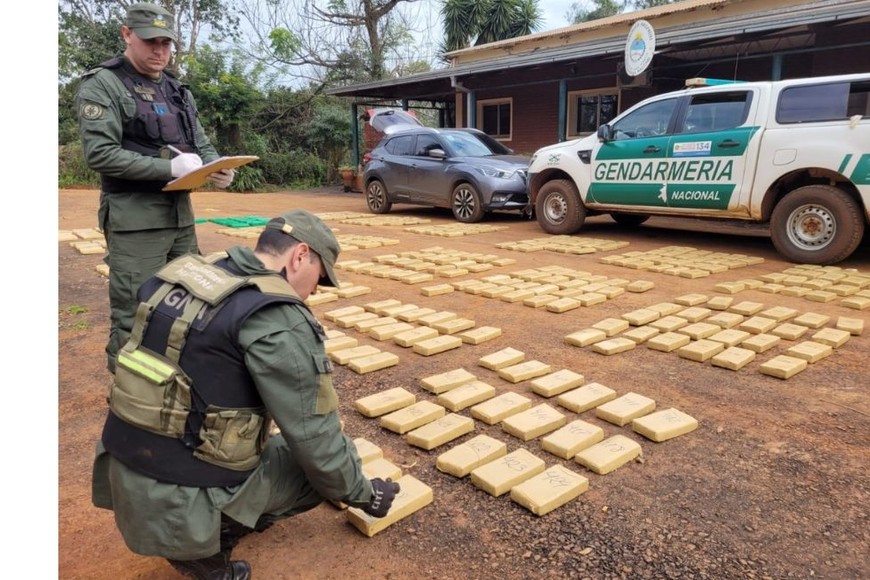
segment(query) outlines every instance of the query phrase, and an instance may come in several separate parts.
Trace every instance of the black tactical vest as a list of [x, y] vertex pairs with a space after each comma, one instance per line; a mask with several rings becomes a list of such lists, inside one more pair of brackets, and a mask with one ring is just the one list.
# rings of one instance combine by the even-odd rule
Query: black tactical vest
[[[196, 112], [186, 87], [172, 75], [164, 71], [160, 81], [156, 82], [138, 73], [124, 57], [117, 57], [99, 66], [112, 70], [125, 86], [136, 103], [136, 114], [123, 125], [121, 147], [148, 156], [158, 156], [165, 145], [171, 145], [184, 152], [197, 152], [196, 135]], [[101, 174], [102, 190], [109, 193], [124, 192], [156, 192], [166, 185], [166, 181], [133, 181]]]
[[[108, 452], [130, 468], [160, 481], [195, 487], [232, 486], [244, 482], [251, 472], [228, 469], [202, 460], [194, 456], [194, 450], [202, 443], [198, 436], [206, 408], [210, 405], [239, 409], [259, 408], [265, 414], [264, 406], [244, 362], [244, 355], [238, 339], [241, 326], [250, 315], [267, 305], [279, 302], [297, 304], [321, 336], [323, 331], [308, 309], [298, 298], [263, 293], [255, 286], [243, 286], [214, 306], [206, 306], [193, 321], [177, 363], [191, 379], [191, 409], [181, 439], [160, 435], [126, 422], [110, 411], [103, 430], [102, 442]], [[182, 287], [176, 286], [161, 301], [152, 314], [142, 336], [141, 347], [155, 353], [165, 354], [174, 320], [179, 319], [191, 295]], [[140, 289], [139, 298], [145, 302], [164, 284], [159, 278], [150, 278]], [[215, 264], [226, 270], [231, 270], [226, 259]]]

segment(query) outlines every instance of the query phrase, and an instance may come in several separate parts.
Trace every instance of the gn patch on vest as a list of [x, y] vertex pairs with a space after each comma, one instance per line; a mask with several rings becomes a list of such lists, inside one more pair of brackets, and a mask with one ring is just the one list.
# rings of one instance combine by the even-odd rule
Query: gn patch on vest
[[80, 116], [87, 120], [93, 120], [100, 119], [103, 115], [103, 107], [98, 104], [90, 102], [86, 102], [81, 105], [80, 110]]

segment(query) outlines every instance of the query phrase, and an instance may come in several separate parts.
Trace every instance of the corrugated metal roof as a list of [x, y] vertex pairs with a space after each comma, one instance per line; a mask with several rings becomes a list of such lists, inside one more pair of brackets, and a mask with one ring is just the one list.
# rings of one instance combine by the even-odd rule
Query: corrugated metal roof
[[743, 2], [746, 0], [686, 0], [633, 12], [619, 14], [578, 24], [516, 38], [493, 42], [485, 45], [465, 48], [447, 53], [448, 58], [480, 51], [509, 46], [536, 40], [610, 27], [633, 22], [640, 19], [651, 20], [671, 14], [691, 11], [699, 8]]
[[[748, 34], [808, 26], [843, 20], [870, 17], [870, 0], [823, 0], [799, 3], [761, 12], [753, 12], [727, 18], [701, 21], [693, 25], [656, 28], [656, 43], [658, 51], [677, 44], [724, 38], [738, 34]], [[348, 96], [361, 95], [376, 96], [379, 89], [387, 87], [396, 88], [421, 83], [444, 82], [452, 78], [459, 80], [469, 75], [577, 60], [594, 56], [623, 54], [625, 41], [621, 26], [626, 20], [601, 19], [609, 22], [608, 26], [620, 26], [620, 33], [600, 40], [575, 43], [469, 62], [450, 67], [403, 77], [330, 89], [327, 94]], [[670, 7], [672, 12], [679, 6], [682, 11], [736, 0], [687, 0], [686, 2], [649, 9], [658, 11]], [[648, 10], [631, 13], [632, 21], [643, 15], [648, 15]]]

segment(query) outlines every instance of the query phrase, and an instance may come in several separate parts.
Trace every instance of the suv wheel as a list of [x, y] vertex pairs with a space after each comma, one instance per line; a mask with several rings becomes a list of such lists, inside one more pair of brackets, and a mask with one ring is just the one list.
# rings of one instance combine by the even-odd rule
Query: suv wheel
[[834, 264], [848, 257], [858, 246], [863, 236], [864, 224], [861, 208], [853, 198], [842, 190], [832, 186], [820, 185], [810, 185], [795, 190], [784, 197], [775, 207], [771, 217], [770, 228], [773, 244], [782, 255], [792, 262], [814, 264]]
[[385, 186], [380, 180], [374, 178], [366, 187], [366, 200], [367, 206], [370, 212], [376, 214], [384, 214], [390, 211], [392, 204], [389, 200]]
[[535, 205], [537, 220], [544, 231], [553, 234], [567, 235], [575, 233], [581, 229], [585, 221], [586, 212], [575, 185], [569, 180], [561, 179], [547, 182], [543, 185], [538, 193]]
[[462, 183], [455, 188], [451, 197], [451, 208], [455, 217], [459, 222], [468, 223], [480, 222], [485, 214], [481, 204], [480, 196], [474, 187], [468, 183]]

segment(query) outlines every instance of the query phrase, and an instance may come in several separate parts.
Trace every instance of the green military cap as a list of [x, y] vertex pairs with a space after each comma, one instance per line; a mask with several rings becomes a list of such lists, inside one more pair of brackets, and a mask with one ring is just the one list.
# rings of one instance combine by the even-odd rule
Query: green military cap
[[160, 37], [165, 37], [177, 42], [177, 37], [174, 28], [174, 16], [162, 7], [152, 3], [137, 3], [132, 5], [127, 9], [126, 26], [132, 30], [142, 39], [150, 39]]
[[334, 265], [340, 250], [339, 243], [331, 229], [319, 218], [313, 214], [303, 209], [296, 209], [284, 213], [268, 222], [265, 228], [277, 229], [306, 244], [319, 255], [326, 271], [326, 276], [320, 278], [319, 284], [323, 286], [339, 287], [339, 283], [334, 272]]

